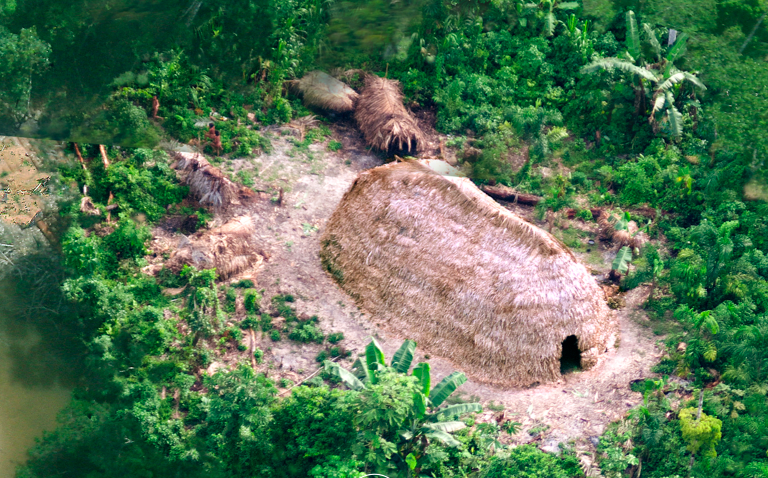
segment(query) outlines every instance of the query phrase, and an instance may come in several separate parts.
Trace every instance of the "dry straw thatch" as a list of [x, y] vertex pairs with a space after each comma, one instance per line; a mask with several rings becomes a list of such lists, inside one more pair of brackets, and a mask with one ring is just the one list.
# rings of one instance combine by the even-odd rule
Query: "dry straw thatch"
[[402, 95], [399, 82], [368, 74], [365, 78], [365, 87], [357, 103], [354, 116], [368, 143], [379, 150], [386, 151], [396, 150], [410, 152], [417, 152], [425, 140], [424, 135], [416, 121], [404, 107], [402, 101]]
[[322, 236], [321, 260], [325, 268], [356, 301], [371, 314], [373, 320], [392, 332], [418, 341], [420, 347], [447, 358], [476, 381], [504, 386], [521, 386], [559, 379], [562, 343], [569, 335], [577, 336], [583, 368], [590, 368], [615, 340], [616, 323], [593, 276], [559, 240], [498, 205], [467, 179], [441, 175], [414, 161], [387, 164], [360, 174], [331, 217]]
[[209, 205], [217, 208], [221, 208], [231, 204], [239, 204], [241, 200], [249, 200], [256, 197], [255, 193], [247, 187], [239, 185], [226, 178], [220, 170], [214, 167], [200, 154], [183, 152], [174, 154], [177, 161], [175, 168], [182, 172], [182, 181], [190, 187], [190, 193], [203, 205]]
[[175, 272], [180, 271], [185, 264], [200, 269], [216, 268], [219, 279], [223, 280], [238, 274], [248, 269], [256, 268], [263, 262], [263, 255], [254, 244], [255, 225], [250, 217], [242, 216], [231, 220], [220, 227], [193, 235], [181, 245], [171, 256], [166, 264], [167, 268]]
[[289, 83], [292, 87], [303, 95], [305, 105], [317, 107], [334, 111], [341, 113], [354, 111], [355, 102], [359, 96], [357, 92], [342, 82], [331, 76], [321, 71], [312, 71], [299, 80], [295, 80]]

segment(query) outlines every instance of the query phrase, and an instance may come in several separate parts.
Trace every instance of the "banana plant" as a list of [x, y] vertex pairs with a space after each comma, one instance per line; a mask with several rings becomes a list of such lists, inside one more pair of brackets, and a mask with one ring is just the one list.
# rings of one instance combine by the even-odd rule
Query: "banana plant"
[[612, 270], [617, 272], [621, 274], [626, 274], [628, 270], [628, 267], [631, 262], [632, 258], [632, 249], [628, 246], [623, 246], [618, 252], [616, 257], [612, 263]]
[[560, 2], [557, 0], [541, 0], [537, 3], [517, 3], [517, 9], [521, 26], [526, 27], [528, 23], [528, 17], [530, 16], [541, 19], [543, 23], [543, 29], [542, 33], [546, 36], [552, 36], [558, 23], [558, 21], [555, 15], [555, 10], [570, 11], [577, 10], [580, 6], [579, 2]]
[[[445, 406], [447, 398], [467, 380], [463, 373], [454, 371], [432, 388], [430, 366], [427, 362], [420, 362], [412, 369], [411, 376], [415, 378], [416, 388], [413, 393], [412, 412], [407, 420], [400, 424], [396, 433], [400, 440], [397, 447], [401, 467], [406, 468], [408, 473], [418, 475], [419, 460], [424, 457], [429, 442], [437, 442], [449, 447], [455, 447], [461, 444], [451, 434], [466, 427], [464, 421], [450, 420], [466, 414], [483, 411], [480, 403], [462, 403]], [[393, 356], [389, 366], [387, 366], [384, 353], [376, 340], [372, 338], [365, 350], [364, 361], [359, 358], [353, 364], [352, 371], [346, 370], [337, 363], [325, 361], [325, 370], [350, 389], [362, 391], [368, 387], [378, 384], [384, 374], [395, 372], [407, 376], [415, 355], [416, 342], [407, 339]]]
[[648, 42], [656, 56], [657, 62], [649, 65], [642, 57], [639, 31], [634, 12], [630, 10], [626, 15], [627, 32], [626, 45], [627, 49], [622, 58], [602, 58], [582, 68], [582, 73], [591, 74], [601, 70], [617, 70], [630, 76], [635, 93], [635, 109], [638, 114], [646, 100], [646, 87], [650, 85], [652, 108], [648, 119], [655, 133], [665, 130], [671, 137], [678, 138], [682, 135], [682, 114], [676, 107], [676, 95], [683, 83], [687, 82], [700, 89], [706, 90], [705, 86], [694, 74], [678, 70], [673, 64], [683, 53], [688, 37], [685, 33], [681, 34], [664, 56], [660, 42], [649, 25], [643, 23], [643, 28], [648, 38]]

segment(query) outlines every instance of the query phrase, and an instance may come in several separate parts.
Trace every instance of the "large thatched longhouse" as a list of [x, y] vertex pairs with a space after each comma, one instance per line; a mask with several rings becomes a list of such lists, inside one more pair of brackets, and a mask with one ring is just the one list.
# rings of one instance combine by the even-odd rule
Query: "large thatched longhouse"
[[420, 347], [447, 358], [476, 381], [506, 386], [557, 380], [561, 375], [561, 357], [575, 356], [583, 369], [593, 367], [599, 355], [615, 342], [616, 325], [598, 283], [565, 246], [549, 234], [508, 211], [480, 191], [466, 178], [444, 176], [417, 162], [393, 163], [361, 173], [330, 219], [321, 239], [323, 265], [345, 290], [385, 328], [401, 336], [417, 340]]

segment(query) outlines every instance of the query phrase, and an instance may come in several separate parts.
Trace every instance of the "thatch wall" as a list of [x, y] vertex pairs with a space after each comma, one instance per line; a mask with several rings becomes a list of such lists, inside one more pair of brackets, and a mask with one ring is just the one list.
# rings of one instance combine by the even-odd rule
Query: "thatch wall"
[[185, 264], [200, 269], [216, 268], [219, 279], [223, 280], [252, 268], [256, 268], [263, 262], [263, 255], [253, 241], [256, 229], [252, 219], [246, 215], [231, 220], [217, 228], [195, 234], [183, 243], [171, 256], [165, 265], [169, 269], [174, 272], [180, 271]]
[[175, 168], [181, 172], [181, 181], [190, 187], [190, 194], [196, 198], [200, 204], [221, 208], [231, 204], [240, 204], [241, 201], [250, 200], [256, 197], [255, 193], [248, 188], [231, 181], [217, 168], [213, 166], [199, 153], [175, 153], [176, 164]]
[[327, 109], [341, 113], [353, 111], [358, 97], [358, 93], [347, 85], [333, 77], [321, 71], [313, 71], [308, 73], [302, 78], [289, 83], [292, 87], [303, 95], [305, 105]]
[[331, 217], [321, 237], [321, 259], [326, 270], [384, 328], [400, 336], [416, 340], [421, 348], [451, 360], [453, 364], [477, 381], [506, 386], [558, 380], [563, 339], [571, 335], [578, 336], [583, 368], [590, 368], [615, 339], [616, 326], [601, 289], [585, 267], [557, 239], [498, 205], [467, 179], [441, 175], [415, 162], [388, 164], [360, 174]]
[[416, 121], [405, 108], [402, 101], [403, 97], [398, 81], [386, 79], [373, 75], [366, 75], [365, 80], [365, 88], [358, 100], [354, 115], [356, 120], [368, 143], [372, 146], [382, 151], [404, 151], [414, 153], [420, 149], [425, 139], [424, 135]]

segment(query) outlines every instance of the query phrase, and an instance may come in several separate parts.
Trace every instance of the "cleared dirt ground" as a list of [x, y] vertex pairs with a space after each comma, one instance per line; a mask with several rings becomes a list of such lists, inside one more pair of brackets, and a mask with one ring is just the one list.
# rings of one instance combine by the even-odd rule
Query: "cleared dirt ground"
[[[303, 152], [278, 131], [274, 131], [274, 152], [254, 159], [226, 161], [219, 167], [233, 175], [242, 170], [258, 172], [253, 189], [260, 192], [260, 200], [250, 207], [223, 211], [213, 225], [243, 214], [252, 215], [258, 227], [257, 244], [269, 256], [258, 271], [249, 271], [234, 279], [252, 278], [264, 292], [262, 304], [268, 309], [269, 299], [278, 294], [293, 294], [296, 298], [294, 304], [298, 314], [318, 315], [324, 333], [343, 332], [345, 337], [341, 345], [352, 352], [351, 358], [340, 361], [347, 369], [372, 337], [377, 337], [389, 358], [405, 338], [387, 332], [352, 301], [321, 267], [319, 257], [319, 237], [330, 215], [359, 172], [383, 164], [383, 158], [367, 151], [355, 130], [342, 123], [335, 131], [334, 138], [345, 146], [340, 152], [329, 152], [326, 143], [315, 144]], [[642, 396], [629, 390], [630, 382], [651, 375], [650, 369], [662, 352], [649, 328], [642, 307], [648, 292], [642, 285], [624, 295], [625, 306], [617, 311], [621, 332], [618, 348], [607, 352], [594, 369], [567, 374], [561, 382], [544, 384], [528, 389], [500, 389], [468, 381], [460, 390], [466, 400], [478, 400], [491, 406], [479, 418], [484, 421], [506, 419], [521, 423], [520, 431], [509, 440], [518, 443], [536, 442], [545, 450], [556, 451], [559, 443], [575, 441], [579, 448], [590, 449], [609, 423], [621, 418], [629, 408], [641, 402]], [[286, 339], [276, 342], [258, 331], [248, 345], [265, 351], [265, 361], [257, 368], [274, 378], [287, 378], [296, 384], [320, 368], [314, 357], [326, 346], [299, 344]], [[605, 275], [615, 252], [597, 243], [578, 254], [598, 278]], [[158, 264], [163, 252], [169, 252], [181, 237], [180, 233], [157, 227], [153, 246]], [[428, 360], [433, 368], [433, 380], [438, 380], [455, 369], [451, 363], [434, 355], [425, 360], [426, 350], [417, 350], [417, 361]], [[233, 366], [238, 360], [250, 360], [247, 352], [239, 353], [231, 348], [207, 370]], [[532, 209], [509, 204], [509, 208], [535, 222]], [[555, 227], [570, 228], [570, 221], [561, 217]], [[245, 312], [239, 307], [232, 321], [242, 320]], [[283, 191], [282, 205], [275, 200], [281, 187]]]

